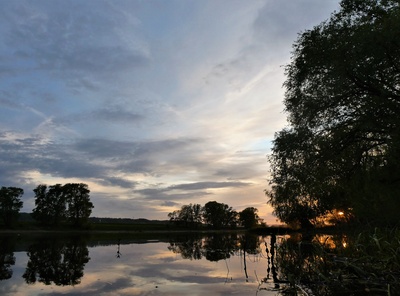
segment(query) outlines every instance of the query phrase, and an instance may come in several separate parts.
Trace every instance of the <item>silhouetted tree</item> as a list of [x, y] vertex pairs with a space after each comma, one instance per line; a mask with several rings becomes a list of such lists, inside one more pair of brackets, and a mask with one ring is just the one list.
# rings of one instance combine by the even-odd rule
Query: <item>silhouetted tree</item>
[[19, 212], [23, 205], [23, 201], [22, 203], [21, 198], [24, 192], [23, 189], [15, 187], [1, 187], [0, 192], [0, 216], [3, 222], [7, 228], [11, 227], [16, 223], [18, 216]]
[[259, 221], [259, 217], [257, 213], [258, 211], [259, 210], [253, 207], [249, 207], [243, 210], [244, 211], [239, 212], [239, 220], [242, 226], [246, 228], [251, 228], [257, 226]]
[[87, 185], [82, 183], [68, 183], [64, 185], [58, 184], [52, 186], [40, 185], [34, 189], [35, 195], [35, 203], [36, 207], [33, 210], [33, 217], [38, 221], [46, 225], [58, 225], [65, 219], [72, 223], [74, 226], [81, 227], [86, 224], [94, 206], [90, 200], [89, 192], [90, 193]]
[[62, 185], [58, 184], [48, 187], [42, 184], [43, 185], [39, 185], [33, 190], [35, 194], [35, 204], [36, 206], [33, 210], [32, 215], [34, 219], [43, 224], [48, 225], [59, 225], [61, 221], [65, 219], [66, 213], [66, 205], [65, 192]]
[[398, 210], [400, 206], [400, 97], [400, 2], [396, 0], [342, 0], [340, 11], [334, 13], [329, 20], [301, 34], [294, 46], [291, 62], [286, 68], [285, 97], [285, 110], [288, 114], [289, 126], [276, 134], [270, 159], [272, 175], [272, 190], [267, 192], [276, 215], [284, 222], [301, 224], [305, 226], [335, 209], [344, 209], [353, 211], [356, 217], [369, 220], [378, 219], [398, 223]]
[[80, 227], [86, 224], [94, 206], [90, 199], [90, 191], [87, 184], [79, 183], [68, 183], [63, 186], [63, 191], [65, 195], [65, 199], [67, 203], [66, 217], [76, 226]]
[[215, 229], [219, 229], [225, 227], [235, 227], [237, 224], [237, 212], [227, 205], [223, 203], [219, 203], [215, 201], [211, 201], [206, 203], [202, 210], [203, 214], [203, 218], [205, 222]]
[[175, 210], [172, 212], [168, 213], [168, 215], [169, 221], [177, 224], [181, 223], [179, 221], [179, 215], [180, 211], [179, 210]]
[[187, 205], [183, 205], [180, 210], [177, 210], [172, 212], [168, 214], [168, 218], [169, 217], [171, 222], [173, 222], [177, 224], [182, 224], [186, 226], [187, 227], [197, 227], [200, 223], [201, 225], [202, 217], [202, 208], [200, 204], [191, 204]]

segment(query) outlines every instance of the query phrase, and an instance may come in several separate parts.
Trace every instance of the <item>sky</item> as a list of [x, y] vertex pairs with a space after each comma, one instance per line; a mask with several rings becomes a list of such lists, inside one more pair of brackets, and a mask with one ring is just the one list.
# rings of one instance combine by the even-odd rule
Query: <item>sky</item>
[[0, 8], [0, 186], [16, 186], [24, 189], [22, 212], [29, 212], [35, 207], [33, 189], [40, 184], [87, 183], [90, 190], [90, 198], [94, 205], [92, 216], [158, 219], [168, 219], [167, 214], [189, 203], [205, 204], [209, 201], [223, 202], [239, 212], [247, 207], [257, 207], [260, 216], [269, 224], [277, 223], [264, 191], [269, 188], [269, 167], [267, 156], [271, 150], [274, 134], [287, 125], [284, 109], [284, 66], [290, 63], [292, 46], [300, 33], [328, 19], [331, 13], [339, 9], [339, 0], [147, 0], [84, 0], [1, 0]]

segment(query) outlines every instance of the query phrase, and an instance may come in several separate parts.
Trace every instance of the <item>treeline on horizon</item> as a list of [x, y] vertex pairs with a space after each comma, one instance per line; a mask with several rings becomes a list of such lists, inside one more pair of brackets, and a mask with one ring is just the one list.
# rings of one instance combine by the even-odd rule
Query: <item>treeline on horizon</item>
[[329, 20], [301, 33], [293, 46], [291, 61], [285, 68], [286, 79], [284, 86], [286, 90], [284, 102], [289, 126], [276, 133], [269, 159], [271, 170], [270, 189], [265, 191], [274, 210], [274, 214], [282, 221], [292, 226], [311, 227], [321, 224], [327, 217], [340, 213], [346, 220], [362, 224], [399, 226], [400, 198], [400, 12], [400, 2], [396, 0], [343, 0], [339, 11], [333, 13]]

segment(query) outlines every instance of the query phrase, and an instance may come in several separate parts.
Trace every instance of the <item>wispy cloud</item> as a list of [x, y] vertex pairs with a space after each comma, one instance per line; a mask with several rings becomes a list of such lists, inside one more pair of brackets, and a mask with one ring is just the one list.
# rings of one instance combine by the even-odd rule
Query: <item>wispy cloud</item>
[[216, 188], [237, 187], [244, 187], [249, 185], [248, 183], [240, 182], [197, 182], [195, 183], [182, 184], [174, 185], [169, 187], [170, 190], [178, 189], [185, 190], [194, 190], [205, 189]]

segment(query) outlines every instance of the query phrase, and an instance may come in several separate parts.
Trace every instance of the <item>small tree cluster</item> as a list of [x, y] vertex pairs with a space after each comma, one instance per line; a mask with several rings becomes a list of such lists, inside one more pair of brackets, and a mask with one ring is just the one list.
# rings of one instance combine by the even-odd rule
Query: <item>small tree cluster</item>
[[212, 227], [212, 228], [217, 229], [229, 227], [236, 227], [238, 223], [238, 213], [232, 209], [233, 208], [223, 203], [219, 203], [215, 201], [211, 201], [206, 203], [203, 209], [203, 216], [204, 222]]
[[203, 223], [209, 225], [212, 229], [233, 228], [238, 226], [242, 226], [246, 228], [249, 228], [257, 226], [261, 220], [257, 214], [258, 210], [253, 207], [249, 207], [238, 213], [228, 205], [223, 203], [219, 203], [215, 201], [211, 201], [202, 206], [199, 204], [195, 204], [183, 205], [180, 210], [174, 211], [168, 214], [170, 221], [176, 224], [185, 226], [186, 227], [196, 227]]
[[202, 221], [202, 208], [200, 204], [190, 204], [188, 205], [183, 205], [180, 210], [177, 210], [172, 212], [168, 214], [170, 221], [174, 222], [177, 224], [182, 224], [187, 227], [197, 227]]
[[35, 220], [44, 225], [53, 226], [58, 226], [61, 222], [66, 221], [70, 222], [75, 226], [80, 227], [86, 224], [93, 208], [94, 208], [93, 203], [90, 201], [88, 185], [81, 183], [69, 183], [64, 185], [59, 184], [48, 186], [43, 184], [39, 185], [33, 190], [35, 194], [35, 207], [32, 214]]
[[239, 213], [239, 220], [242, 226], [246, 228], [252, 228], [258, 225], [260, 221], [260, 219], [258, 215], [258, 209], [253, 207], [248, 207]]

